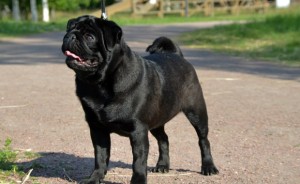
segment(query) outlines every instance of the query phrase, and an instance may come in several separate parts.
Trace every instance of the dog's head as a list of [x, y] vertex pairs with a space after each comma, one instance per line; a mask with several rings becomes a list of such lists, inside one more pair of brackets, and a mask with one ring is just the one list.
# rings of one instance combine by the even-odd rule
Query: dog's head
[[67, 26], [67, 32], [63, 39], [62, 51], [66, 56], [66, 64], [77, 73], [91, 73], [100, 72], [108, 67], [113, 57], [112, 57], [116, 49], [116, 45], [119, 45], [122, 37], [122, 30], [118, 25], [111, 21], [105, 20], [91, 16], [82, 16], [75, 19], [69, 20]]

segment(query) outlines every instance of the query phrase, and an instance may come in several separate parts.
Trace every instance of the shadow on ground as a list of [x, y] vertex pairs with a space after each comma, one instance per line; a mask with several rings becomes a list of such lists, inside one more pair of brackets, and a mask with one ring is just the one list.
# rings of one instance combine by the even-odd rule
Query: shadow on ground
[[[238, 57], [233, 57], [226, 55], [203, 50], [186, 48], [181, 46], [185, 58], [195, 66], [201, 69], [215, 70], [249, 74], [272, 78], [275, 78], [287, 80], [296, 80], [300, 81], [300, 68], [294, 67], [290, 67], [266, 62], [250, 61], [244, 58]], [[62, 32], [58, 32], [56, 33], [51, 33], [43, 34], [43, 38], [39, 35], [32, 36], [22, 41], [1, 41], [0, 46], [0, 50], [1, 56], [0, 61], [0, 65], [24, 65], [57, 64], [65, 64], [65, 57], [61, 51], [61, 46], [64, 33]], [[170, 27], [163, 28], [154, 26], [150, 28], [158, 32], [156, 36], [150, 35], [137, 38], [137, 35], [131, 34], [125, 35], [125, 38], [131, 47], [131, 49], [141, 55], [146, 55], [144, 50], [156, 37], [165, 35], [172, 36], [178, 35], [180, 33], [184, 30], [168, 31]], [[126, 32], [132, 31], [137, 27], [126, 27]], [[145, 30], [150, 27], [145, 26]], [[143, 43], [147, 43], [142, 48]], [[158, 30], [164, 30], [161, 32]], [[31, 40], [30, 44], [28, 40]]]
[[[26, 172], [30, 169], [33, 169], [31, 176], [35, 177], [52, 178], [59, 178], [70, 181], [74, 180], [79, 181], [83, 179], [88, 177], [91, 173], [94, 166], [94, 159], [92, 158], [79, 157], [75, 155], [63, 153], [58, 153], [52, 152], [44, 153], [38, 153], [41, 155], [39, 158], [26, 162], [22, 162], [17, 164]], [[120, 161], [110, 161], [109, 169], [116, 168], [114, 167], [131, 169], [131, 165]], [[104, 182], [107, 183], [112, 183], [110, 182]]]
[[[59, 43], [55, 44], [45, 45], [39, 42], [26, 43], [28, 42], [22, 43], [24, 42], [17, 43], [5, 41], [5, 42], [2, 41], [0, 47], [1, 58], [0, 59], [0, 66], [3, 65], [25, 65], [48, 64], [65, 64], [65, 57], [61, 51]], [[1, 46], [1, 45], [5, 45], [5, 47]]]
[[239, 57], [234, 57], [222, 54], [212, 52], [208, 51], [193, 49], [183, 49], [183, 53], [186, 59], [197, 68], [203, 69], [223, 71], [226, 71], [238, 73], [242, 73], [261, 76], [265, 77], [281, 79], [288, 80], [296, 80], [300, 81], [300, 67], [290, 67], [278, 64], [249, 60]]
[[[42, 153], [38, 153], [42, 156], [33, 160], [26, 162], [22, 162], [18, 163], [19, 167], [24, 168], [25, 173], [29, 171], [27, 170], [33, 169], [31, 176], [35, 177], [50, 178], [60, 178], [64, 180], [71, 181], [79, 181], [83, 179], [88, 177], [91, 173], [93, 169], [94, 165], [94, 158], [81, 157], [71, 154], [51, 152], [44, 152]], [[130, 170], [128, 176], [129, 178], [131, 175], [131, 168], [132, 168], [131, 164], [125, 163], [121, 161], [110, 161], [109, 166], [109, 170], [116, 168], [121, 168]], [[183, 169], [176, 169], [175, 172], [192, 173], [199, 173], [199, 172]], [[113, 182], [105, 181], [105, 183], [110, 184], [118, 184]], [[154, 167], [148, 167], [148, 173], [152, 168]]]

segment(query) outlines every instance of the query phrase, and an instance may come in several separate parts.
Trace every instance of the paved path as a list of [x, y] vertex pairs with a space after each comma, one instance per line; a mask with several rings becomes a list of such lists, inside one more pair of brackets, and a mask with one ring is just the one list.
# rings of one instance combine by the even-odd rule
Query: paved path
[[[202, 50], [183, 48], [184, 55], [195, 67], [202, 85], [207, 103], [210, 121], [210, 132], [209, 136], [215, 161], [220, 171], [220, 175], [208, 177], [199, 175], [200, 165], [199, 149], [197, 145], [196, 134], [181, 113], [166, 126], [170, 142], [171, 172], [166, 175], [149, 173], [149, 183], [179, 183], [299, 183], [300, 177], [300, 69], [287, 67], [256, 61], [248, 61], [242, 58], [231, 57]], [[60, 51], [61, 41], [64, 33], [58, 32], [0, 41], [0, 145], [8, 137], [13, 138], [13, 148], [21, 150], [28, 150], [41, 153], [41, 157], [34, 160], [23, 159], [19, 161], [26, 167], [39, 164], [32, 173], [41, 183], [69, 183], [65, 178], [66, 174], [77, 181], [88, 175], [93, 165], [93, 152], [87, 125], [84, 121], [84, 116], [74, 92], [74, 73], [65, 66], [64, 57]], [[137, 26], [124, 28], [125, 39], [132, 49], [144, 55], [144, 49], [158, 36], [165, 36], [174, 37], [183, 32], [212, 26], [216, 23], [194, 23], [188, 24], [157, 26]], [[128, 183], [130, 179], [131, 169], [131, 154], [129, 141], [125, 138], [113, 134], [112, 141], [112, 152], [110, 168], [107, 178], [107, 182]], [[154, 166], [158, 155], [156, 142], [150, 135], [150, 150], [148, 163], [150, 167]]]

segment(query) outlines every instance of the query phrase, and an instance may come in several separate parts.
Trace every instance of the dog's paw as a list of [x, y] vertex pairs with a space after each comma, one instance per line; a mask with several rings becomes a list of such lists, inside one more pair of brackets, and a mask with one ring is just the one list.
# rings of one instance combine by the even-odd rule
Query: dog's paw
[[200, 174], [201, 173], [203, 175], [211, 175], [218, 174], [219, 172], [217, 168], [216, 169], [215, 165], [211, 164], [213, 165], [210, 165], [202, 166]]
[[157, 165], [156, 167], [151, 169], [151, 172], [158, 173], [168, 173], [169, 171], [169, 167], [167, 166], [161, 165]]
[[94, 170], [90, 177], [79, 182], [79, 184], [104, 184], [104, 179], [106, 172], [106, 170], [103, 174], [103, 170], [99, 170], [101, 169], [97, 170]]

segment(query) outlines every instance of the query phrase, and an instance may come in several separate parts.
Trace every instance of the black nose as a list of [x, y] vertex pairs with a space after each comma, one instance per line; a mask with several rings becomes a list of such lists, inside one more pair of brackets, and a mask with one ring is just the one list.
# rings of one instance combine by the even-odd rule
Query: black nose
[[76, 40], [77, 38], [75, 34], [73, 33], [69, 33], [71, 34], [66, 34], [63, 39], [63, 40], [62, 49], [61, 47], [63, 54], [66, 50], [70, 50], [70, 49]]
[[64, 39], [62, 40], [65, 42], [75, 41], [77, 37], [76, 36], [76, 35], [72, 33], [70, 34], [65, 35]]

